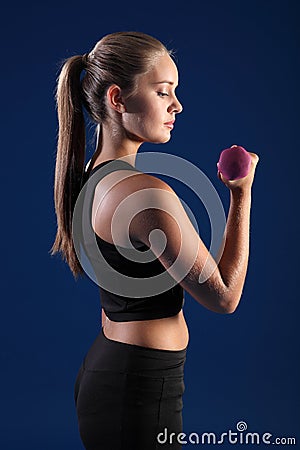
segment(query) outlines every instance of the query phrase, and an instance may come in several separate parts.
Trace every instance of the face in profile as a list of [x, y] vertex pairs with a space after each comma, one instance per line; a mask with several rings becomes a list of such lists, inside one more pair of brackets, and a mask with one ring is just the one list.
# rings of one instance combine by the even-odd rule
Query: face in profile
[[141, 142], [164, 143], [169, 141], [176, 117], [176, 115], [182, 111], [182, 107], [175, 94], [175, 90], [178, 84], [178, 73], [176, 65], [172, 59], [167, 53], [158, 58], [153, 68], [146, 74], [139, 76], [137, 83], [137, 88], [135, 94], [124, 100], [124, 103], [126, 112], [122, 114], [122, 124], [128, 135], [132, 139]]

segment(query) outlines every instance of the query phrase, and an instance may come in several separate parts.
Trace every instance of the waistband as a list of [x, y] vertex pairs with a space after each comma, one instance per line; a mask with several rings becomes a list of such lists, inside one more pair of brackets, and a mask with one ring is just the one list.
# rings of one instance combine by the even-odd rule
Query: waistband
[[142, 375], [156, 377], [181, 377], [184, 373], [184, 365], [186, 360], [187, 348], [180, 350], [169, 350], [159, 349], [130, 344], [112, 340], [105, 336], [103, 326], [84, 359], [84, 369], [91, 371], [112, 370], [110, 371], [137, 373]]

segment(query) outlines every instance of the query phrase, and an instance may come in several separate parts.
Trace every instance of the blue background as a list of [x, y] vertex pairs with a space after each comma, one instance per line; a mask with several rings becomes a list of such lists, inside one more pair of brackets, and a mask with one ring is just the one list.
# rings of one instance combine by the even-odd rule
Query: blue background
[[[99, 331], [100, 312], [97, 286], [88, 278], [75, 283], [69, 268], [60, 259], [49, 255], [56, 228], [53, 200], [53, 187], [57, 126], [54, 96], [56, 80], [62, 58], [89, 51], [104, 34], [122, 30], [138, 30], [154, 35], [176, 51], [180, 76], [178, 94], [185, 111], [178, 117], [171, 141], [163, 146], [143, 146], [140, 151], [160, 151], [181, 156], [201, 168], [216, 186], [227, 212], [229, 201], [228, 189], [216, 178], [216, 163], [221, 150], [233, 144], [239, 144], [261, 156], [253, 190], [251, 234], [251, 253], [247, 278], [241, 303], [234, 315], [219, 315], [206, 310], [187, 294], [184, 310], [190, 333], [190, 340], [185, 372], [184, 433], [224, 432], [235, 429], [239, 420], [247, 422], [249, 431], [270, 432], [274, 436], [296, 436], [300, 447], [299, 412], [299, 309], [298, 240], [299, 90], [299, 5], [297, 1], [253, 1], [145, 2], [100, 3], [92, 0], [86, 3], [66, 2], [11, 2], [2, 7], [1, 42], [1, 126], [2, 130], [1, 175], [2, 186], [1, 251], [1, 416], [0, 447], [6, 450], [83, 450], [79, 436], [73, 398], [73, 385], [81, 360]], [[172, 185], [198, 218], [205, 242], [209, 238], [207, 217], [199, 211], [196, 200], [186, 187], [175, 181]], [[231, 444], [223, 444], [221, 448], [232, 448]], [[91, 157], [92, 147], [86, 157]]]

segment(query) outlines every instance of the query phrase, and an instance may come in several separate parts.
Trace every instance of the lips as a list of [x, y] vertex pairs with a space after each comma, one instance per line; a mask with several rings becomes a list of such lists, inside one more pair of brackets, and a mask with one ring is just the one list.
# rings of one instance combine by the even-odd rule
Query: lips
[[173, 128], [175, 120], [170, 121], [163, 124], [169, 127], [169, 128]]

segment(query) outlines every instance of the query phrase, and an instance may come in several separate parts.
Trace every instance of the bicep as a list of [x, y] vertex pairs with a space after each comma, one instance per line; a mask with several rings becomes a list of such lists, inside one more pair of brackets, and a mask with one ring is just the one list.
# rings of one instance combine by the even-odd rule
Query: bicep
[[222, 312], [222, 298], [225, 287], [216, 262], [197, 233], [175, 192], [165, 183], [160, 180], [155, 186], [145, 190], [137, 207], [140, 211], [133, 219], [130, 226], [131, 233], [134, 237], [150, 247], [152, 251], [173, 278], [202, 305], [216, 312]]

